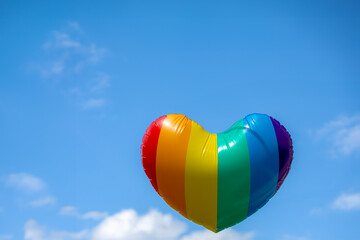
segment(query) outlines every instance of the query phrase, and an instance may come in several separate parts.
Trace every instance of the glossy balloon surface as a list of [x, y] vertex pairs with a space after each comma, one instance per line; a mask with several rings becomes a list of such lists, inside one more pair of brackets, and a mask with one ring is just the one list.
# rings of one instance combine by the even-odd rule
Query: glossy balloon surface
[[182, 215], [192, 221], [214, 232], [218, 232], [240, 222], [254, 213], [268, 202], [282, 184], [290, 169], [293, 155], [292, 141], [290, 135], [278, 121], [264, 114], [252, 114], [237, 122], [224, 132], [215, 134], [205, 131], [199, 124], [183, 115], [177, 114], [170, 114], [159, 118], [151, 124], [144, 135], [141, 150], [143, 167], [154, 188], [165, 201]]

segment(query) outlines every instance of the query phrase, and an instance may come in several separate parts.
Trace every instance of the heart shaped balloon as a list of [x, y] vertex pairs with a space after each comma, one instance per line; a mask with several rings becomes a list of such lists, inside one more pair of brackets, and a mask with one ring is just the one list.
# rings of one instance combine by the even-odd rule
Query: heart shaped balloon
[[227, 130], [218, 134], [212, 134], [206, 131], [197, 123], [180, 114], [170, 114], [159, 118], [151, 124], [144, 135], [141, 150], [143, 167], [154, 188], [166, 203], [188, 219], [214, 232], [218, 232], [240, 222], [251, 215], [267, 203], [280, 187], [289, 171], [293, 155], [292, 141], [290, 135], [282, 125], [273, 118], [263, 114], [252, 114], [237, 122]]

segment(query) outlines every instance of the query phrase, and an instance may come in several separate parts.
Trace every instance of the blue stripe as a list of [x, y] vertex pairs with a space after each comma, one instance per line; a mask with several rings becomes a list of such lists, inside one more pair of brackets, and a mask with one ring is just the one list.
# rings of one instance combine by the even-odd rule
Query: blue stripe
[[267, 203], [267, 202], [274, 194], [277, 186], [279, 166], [279, 157], [277, 140], [274, 128], [271, 120], [267, 115], [261, 114], [250, 114], [244, 120], [244, 127], [248, 129], [245, 132], [249, 150], [250, 166], [250, 174], [251, 178], [250, 187], [250, 193], [249, 206], [247, 216], [251, 215]]

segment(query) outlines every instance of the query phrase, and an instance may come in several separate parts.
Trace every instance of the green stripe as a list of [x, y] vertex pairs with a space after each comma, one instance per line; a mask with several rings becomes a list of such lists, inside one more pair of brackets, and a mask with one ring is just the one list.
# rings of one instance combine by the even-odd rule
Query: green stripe
[[250, 188], [250, 164], [248, 147], [243, 125], [243, 120], [240, 120], [227, 130], [217, 135], [218, 159], [218, 201], [217, 205], [218, 209], [217, 224], [217, 232], [233, 225], [245, 219], [247, 216], [249, 202]]

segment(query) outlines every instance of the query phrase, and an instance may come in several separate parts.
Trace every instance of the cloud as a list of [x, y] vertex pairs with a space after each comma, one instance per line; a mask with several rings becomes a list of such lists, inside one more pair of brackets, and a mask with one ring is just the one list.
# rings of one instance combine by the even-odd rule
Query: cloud
[[86, 51], [88, 52], [88, 61], [92, 63], [96, 63], [103, 57], [106, 52], [106, 49], [104, 48], [100, 48], [95, 45], [96, 44], [91, 44]]
[[59, 214], [62, 215], [71, 216], [83, 219], [87, 219], [98, 220], [106, 218], [108, 215], [108, 213], [106, 212], [94, 211], [87, 212], [83, 214], [80, 213], [76, 207], [72, 206], [66, 206], [62, 208], [61, 207]]
[[81, 218], [86, 219], [90, 219], [97, 220], [106, 218], [108, 215], [108, 213], [106, 212], [91, 211], [89, 212], [88, 212], [82, 215]]
[[80, 33], [82, 32], [82, 30], [78, 22], [74, 21], [69, 21], [68, 24], [69, 28], [74, 31]]
[[97, 78], [93, 81], [91, 87], [90, 86], [90, 91], [97, 93], [109, 87], [110, 85], [110, 76], [104, 73], [99, 73]]
[[27, 240], [63, 240], [82, 239], [86, 239], [88, 232], [89, 231], [85, 230], [78, 232], [55, 231], [49, 231], [44, 228], [44, 227], [40, 226], [37, 222], [33, 220], [30, 220], [26, 222], [25, 227], [25, 234], [24, 239]]
[[25, 173], [19, 173], [17, 174], [12, 174], [7, 177], [6, 182], [8, 186], [16, 188], [23, 191], [30, 192], [38, 192], [44, 189], [45, 188], [45, 184], [41, 179], [29, 174]]
[[312, 216], [316, 215], [320, 215], [324, 213], [324, 209], [322, 208], [316, 207], [318, 208], [314, 208], [310, 210], [309, 214]]
[[107, 51], [104, 47], [98, 47], [95, 43], [84, 40], [81, 27], [78, 22], [69, 22], [66, 28], [59, 30], [55, 30], [51, 32], [47, 41], [43, 44], [44, 58], [43, 64], [36, 64], [33, 68], [39, 71], [43, 77], [47, 78], [67, 73], [67, 75], [77, 73], [81, 71], [86, 67], [90, 65], [97, 64], [103, 57]]
[[[147, 213], [143, 215], [139, 215], [134, 209], [125, 209], [113, 215], [108, 216], [92, 229], [88, 229], [77, 232], [55, 231], [48, 231], [33, 220], [29, 220], [25, 226], [25, 240], [69, 240], [73, 239], [92, 240], [216, 240], [252, 240], [255, 236], [255, 232], [240, 233], [231, 229], [227, 229], [221, 232], [216, 234], [206, 230], [191, 232], [186, 235], [187, 225], [183, 222], [175, 219], [169, 214], [164, 214], [156, 210], [151, 210]], [[86, 215], [92, 215], [91, 212], [81, 215], [75, 207], [68, 206], [60, 209], [60, 214], [69, 215], [85, 218]]]
[[103, 96], [106, 89], [110, 87], [110, 81], [111, 77], [105, 73], [97, 73], [95, 78], [89, 81], [86, 85], [82, 86], [72, 87], [66, 92], [72, 98], [81, 103], [79, 104], [82, 108], [87, 110], [96, 108], [100, 108], [105, 105], [107, 101]]
[[135, 210], [131, 209], [122, 211], [103, 220], [92, 232], [91, 239], [94, 240], [166, 240], [174, 240], [178, 238], [180, 234], [184, 233], [186, 230], [186, 226], [183, 222], [173, 219], [171, 215], [167, 214], [163, 214], [156, 210], [152, 210], [148, 213], [142, 216], [138, 215]]
[[360, 112], [352, 116], [341, 116], [334, 120], [330, 122], [325, 124], [322, 128], [315, 132], [316, 137], [330, 143], [332, 148], [331, 153], [333, 156], [344, 155], [349, 155], [360, 150]]
[[67, 33], [59, 31], [53, 31], [52, 34], [51, 38], [44, 44], [44, 48], [46, 49], [55, 48], [81, 48], [82, 46], [83, 45], [79, 42], [72, 39]]
[[101, 98], [96, 98], [94, 99], [89, 99], [85, 101], [82, 105], [84, 109], [89, 109], [98, 108], [104, 105], [105, 104], [105, 100]]
[[30, 68], [41, 75], [45, 79], [50, 80], [54, 80], [63, 93], [76, 105], [86, 110], [97, 108], [98, 109], [104, 106], [106, 102], [105, 91], [110, 85], [110, 75], [101, 70], [99, 64], [108, 51], [106, 48], [98, 46], [97, 44], [87, 38], [79, 23], [74, 21], [69, 21], [66, 26], [60, 29], [51, 31], [48, 38], [42, 46], [42, 57], [35, 62], [30, 63]]
[[353, 210], [360, 210], [360, 193], [356, 193], [352, 194], [343, 194], [341, 195], [333, 202], [332, 207], [335, 209], [348, 211]]
[[79, 214], [79, 213], [76, 207], [72, 206], [64, 206], [66, 207], [62, 207], [60, 210], [59, 214], [61, 215], [74, 216], [78, 216]]
[[54, 205], [56, 203], [56, 199], [55, 198], [51, 196], [46, 196], [48, 197], [44, 197], [30, 202], [29, 205], [35, 207], [39, 207], [47, 205]]
[[63, 59], [60, 58], [50, 62], [47, 67], [46, 69], [42, 68], [38, 68], [42, 75], [45, 76], [53, 75], [57, 75], [61, 74], [64, 70], [65, 66], [64, 65], [64, 59]]
[[[11, 174], [6, 177], [6, 185], [13, 188], [17, 189], [21, 191], [30, 194], [30, 193], [33, 195], [40, 192], [40, 193], [44, 193], [45, 188], [46, 186], [45, 182], [41, 179], [35, 176], [25, 173], [18, 173], [16, 174]], [[27, 206], [36, 207], [40, 207], [48, 205], [54, 205], [56, 202], [56, 198], [52, 196], [46, 196], [30, 201], [28, 199], [24, 201], [29, 202], [25, 205]], [[0, 212], [3, 210], [0, 206]]]
[[0, 240], [9, 240], [13, 239], [13, 235], [9, 234], [0, 234]]
[[334, 210], [349, 211], [360, 210], [360, 193], [346, 194], [342, 193], [344, 194], [339, 195], [334, 201], [321, 208], [314, 208], [310, 210], [309, 214], [313, 216], [316, 215], [321, 215], [328, 212], [329, 211]]

